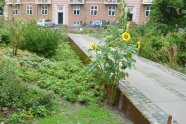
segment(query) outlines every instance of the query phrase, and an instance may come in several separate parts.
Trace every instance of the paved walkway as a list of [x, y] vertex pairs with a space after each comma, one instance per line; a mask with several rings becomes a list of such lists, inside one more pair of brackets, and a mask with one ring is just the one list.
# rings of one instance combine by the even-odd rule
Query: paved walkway
[[[150, 120], [150, 122], [155, 124], [158, 123], [162, 124], [166, 124], [167, 118], [167, 116], [171, 114], [174, 115], [174, 123], [185, 124], [186, 124], [186, 76], [177, 72], [160, 65], [153, 62], [137, 56], [133, 56], [136, 60], [135, 69], [129, 70], [128, 69], [129, 75], [129, 76], [126, 80], [128, 81], [122, 81], [119, 86], [134, 104], [144, 115], [146, 117]], [[88, 55], [90, 55], [90, 52], [88, 52], [89, 47], [91, 42], [96, 42], [94, 43], [99, 44], [99, 40], [85, 35], [73, 34], [69, 34], [70, 38]]]

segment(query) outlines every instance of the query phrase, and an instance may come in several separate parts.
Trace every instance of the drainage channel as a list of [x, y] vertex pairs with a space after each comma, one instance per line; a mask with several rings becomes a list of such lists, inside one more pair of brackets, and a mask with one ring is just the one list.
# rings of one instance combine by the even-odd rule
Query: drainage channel
[[[129, 99], [120, 89], [119, 87], [118, 90], [119, 88], [118, 93], [118, 98], [116, 102], [116, 105], [120, 111], [121, 111], [125, 114], [126, 114], [129, 119], [135, 124], [150, 124], [150, 121], [146, 118], [144, 116], [135, 106]], [[91, 60], [90, 59], [86, 53], [69, 37], [68, 39], [71, 46], [76, 53], [80, 58], [84, 64], [86, 64], [90, 63]]]

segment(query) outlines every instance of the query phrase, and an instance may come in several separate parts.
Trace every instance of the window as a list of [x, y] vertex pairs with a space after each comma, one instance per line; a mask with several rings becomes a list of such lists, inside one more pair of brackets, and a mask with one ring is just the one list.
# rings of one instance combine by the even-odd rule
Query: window
[[74, 20], [73, 26], [76, 27], [80, 27], [82, 22], [78, 20], [76, 20], [75, 22]]
[[116, 14], [116, 6], [109, 6], [108, 9], [108, 15], [111, 16], [115, 16]]
[[12, 13], [13, 11], [13, 15], [18, 15], [18, 6], [16, 5], [14, 7], [13, 5]]
[[63, 6], [61, 5], [59, 6], [58, 7], [58, 12], [63, 12]]
[[47, 0], [40, 0], [41, 3], [47, 3], [49, 1]]
[[43, 5], [42, 7], [41, 5], [41, 15], [48, 15], [48, 6], [47, 5]]
[[127, 9], [127, 21], [133, 21], [134, 20], [134, 16], [133, 18], [134, 14], [134, 7], [132, 6], [128, 6]]
[[80, 25], [80, 21], [74, 21], [74, 25]]
[[76, 15], [80, 15], [80, 6], [79, 5], [75, 5], [74, 7], [73, 5], [73, 14]]
[[96, 16], [97, 14], [98, 16], [98, 6], [94, 6], [96, 5], [92, 6], [91, 5], [90, 15]]
[[32, 5], [27, 5], [26, 7], [26, 11], [27, 15], [32, 15], [33, 13], [33, 9]]
[[152, 11], [150, 6], [147, 6], [145, 12], [145, 16], [150, 16], [151, 11]]

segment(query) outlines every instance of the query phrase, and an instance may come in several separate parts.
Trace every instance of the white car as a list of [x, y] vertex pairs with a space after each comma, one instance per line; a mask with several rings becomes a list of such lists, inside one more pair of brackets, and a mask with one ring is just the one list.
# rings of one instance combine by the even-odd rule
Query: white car
[[37, 21], [37, 26], [42, 27], [47, 27], [45, 28], [50, 27], [54, 27], [55, 25], [56, 24], [49, 19], [41, 19]]
[[90, 26], [94, 28], [99, 28], [103, 27], [106, 28], [104, 27], [110, 23], [104, 20], [95, 20], [95, 22], [94, 20]]

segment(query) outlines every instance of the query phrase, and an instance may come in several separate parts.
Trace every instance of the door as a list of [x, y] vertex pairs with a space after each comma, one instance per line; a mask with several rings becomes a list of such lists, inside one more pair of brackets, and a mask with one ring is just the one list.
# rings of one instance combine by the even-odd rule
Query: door
[[58, 14], [58, 24], [63, 24], [63, 14], [64, 13], [60, 12]]

